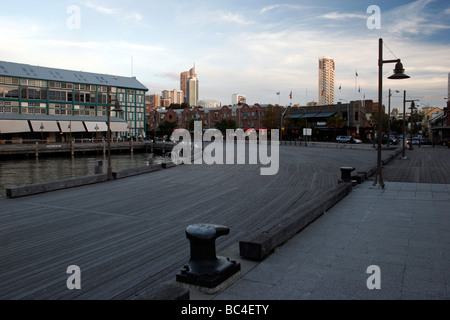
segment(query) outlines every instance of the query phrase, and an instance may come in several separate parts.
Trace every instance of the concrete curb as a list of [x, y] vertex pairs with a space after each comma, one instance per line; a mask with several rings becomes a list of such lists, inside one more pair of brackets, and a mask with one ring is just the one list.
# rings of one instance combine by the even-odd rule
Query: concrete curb
[[83, 177], [73, 178], [50, 182], [31, 185], [8, 188], [7, 187], [6, 192], [7, 198], [15, 198], [38, 194], [53, 191], [70, 188], [86, 185], [109, 181], [107, 174], [101, 174], [99, 175], [87, 176]]
[[[108, 178], [107, 174], [99, 174], [96, 175], [66, 179], [44, 183], [22, 186], [7, 188], [6, 191], [6, 196], [11, 199], [44, 193], [54, 191], [88, 185], [98, 183], [107, 182]], [[171, 168], [176, 166], [171, 162], [166, 162], [166, 163], [123, 170], [118, 172], [113, 172], [113, 177], [115, 180], [133, 176], [135, 175], [144, 174], [165, 169]]]

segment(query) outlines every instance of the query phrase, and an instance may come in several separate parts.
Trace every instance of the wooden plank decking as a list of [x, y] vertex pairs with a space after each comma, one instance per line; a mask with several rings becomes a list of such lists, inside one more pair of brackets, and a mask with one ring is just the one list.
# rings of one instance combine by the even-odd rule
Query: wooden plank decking
[[[145, 290], [174, 278], [176, 274], [189, 259], [189, 243], [185, 236], [185, 228], [192, 223], [210, 223], [226, 225], [231, 229], [231, 235], [217, 239], [217, 250], [222, 249], [265, 227], [273, 221], [280, 219], [284, 213], [315, 195], [327, 192], [329, 188], [336, 185], [340, 175], [339, 168], [343, 166], [364, 167], [376, 162], [376, 152], [371, 150], [329, 149], [280, 146], [280, 172], [275, 176], [259, 176], [259, 165], [185, 165], [119, 180], [16, 199], [0, 198], [0, 299], [131, 299]], [[66, 268], [71, 265], [78, 265], [81, 269], [81, 290], [68, 290], [66, 286]]]
[[401, 154], [397, 157], [386, 166], [383, 171], [383, 175], [385, 182], [389, 181], [396, 182], [427, 183], [450, 184], [450, 148], [439, 146], [434, 147], [427, 145], [419, 147], [415, 145], [413, 150], [406, 150], [406, 160], [403, 160]]

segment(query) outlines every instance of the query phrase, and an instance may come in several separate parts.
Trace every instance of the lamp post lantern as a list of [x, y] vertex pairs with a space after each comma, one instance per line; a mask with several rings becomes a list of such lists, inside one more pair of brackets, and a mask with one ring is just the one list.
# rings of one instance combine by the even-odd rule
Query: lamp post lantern
[[383, 64], [388, 63], [396, 63], [393, 75], [389, 76], [388, 79], [407, 79], [411, 77], [405, 74], [404, 73], [403, 66], [400, 59], [392, 60], [383, 60], [383, 40], [381, 37], [379, 40], [379, 56], [378, 67], [379, 71], [378, 82], [378, 101], [379, 105], [378, 120], [378, 137], [377, 168], [374, 186], [378, 183], [381, 188], [384, 189], [385, 185], [383, 181], [382, 174], [382, 134], [382, 123], [383, 117], [382, 100], [383, 78]]

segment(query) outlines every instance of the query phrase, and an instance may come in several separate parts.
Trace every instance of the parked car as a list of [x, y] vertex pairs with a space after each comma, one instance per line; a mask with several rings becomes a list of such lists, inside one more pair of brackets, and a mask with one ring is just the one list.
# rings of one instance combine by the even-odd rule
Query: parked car
[[[397, 145], [399, 141], [398, 140], [395, 136], [390, 136], [389, 138], [389, 142], [390, 146], [392, 144]], [[388, 140], [388, 138], [386, 135], [382, 137], [382, 144], [387, 144]]]
[[349, 136], [338, 136], [336, 139], [337, 142], [344, 143], [350, 143], [351, 137]]
[[450, 142], [450, 137], [448, 137], [446, 138], [438, 139], [437, 142], [437, 144], [444, 145], [444, 146], [449, 144]]
[[421, 138], [420, 140], [420, 144], [425, 145], [430, 145], [431, 143], [431, 141], [427, 138]]

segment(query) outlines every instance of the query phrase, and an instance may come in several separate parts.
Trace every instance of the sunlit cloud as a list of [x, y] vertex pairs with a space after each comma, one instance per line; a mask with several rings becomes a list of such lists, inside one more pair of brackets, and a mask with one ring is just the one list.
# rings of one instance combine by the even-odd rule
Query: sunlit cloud
[[102, 6], [96, 4], [90, 1], [83, 2], [85, 6], [94, 10], [101, 14], [110, 15], [115, 15], [119, 13], [120, 12], [119, 9]]
[[368, 16], [366, 14], [354, 13], [345, 13], [335, 12], [331, 12], [319, 16], [318, 18], [321, 18], [335, 20], [355, 19], [367, 19]]
[[267, 12], [279, 9], [283, 9], [298, 10], [308, 8], [307, 6], [298, 5], [286, 4], [279, 4], [275, 5], [271, 5], [263, 7], [260, 11], [261, 14], [267, 13]]

